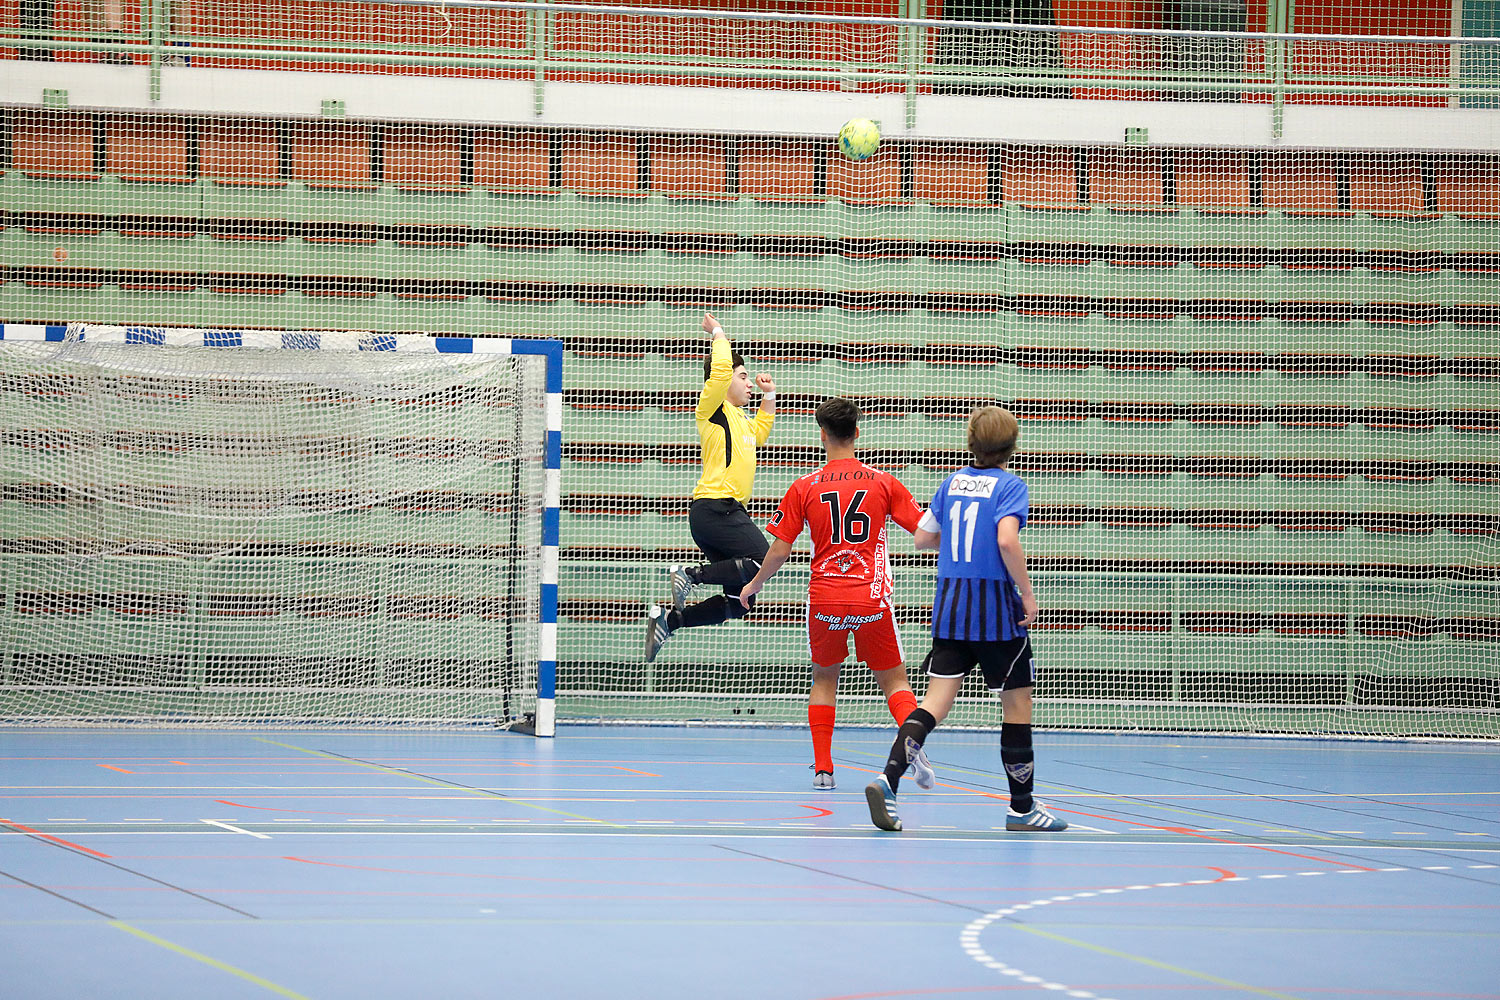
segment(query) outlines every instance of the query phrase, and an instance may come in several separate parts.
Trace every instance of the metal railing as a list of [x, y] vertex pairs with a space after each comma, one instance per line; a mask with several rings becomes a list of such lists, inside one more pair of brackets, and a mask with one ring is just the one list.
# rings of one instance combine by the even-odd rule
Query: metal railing
[[[1287, 102], [1488, 106], [1500, 105], [1500, 39], [1374, 35], [1301, 35], [1287, 32], [1157, 30], [938, 20], [922, 17], [807, 17], [781, 13], [503, 0], [452, 0], [436, 8], [427, 0], [281, 2], [260, 11], [316, 13], [316, 18], [254, 16], [256, 6], [208, 0], [143, 0], [115, 23], [42, 28], [35, 11], [53, 0], [22, 0], [33, 16], [0, 27], [0, 46], [34, 59], [75, 52], [145, 66], [155, 77], [169, 64], [494, 76], [532, 80], [539, 93], [550, 79], [584, 77], [606, 82], [669, 81], [702, 85], [856, 90], [906, 94], [909, 118], [924, 93], [1230, 101], [1271, 104], [1277, 111]], [[1291, 26], [1287, 0], [1269, 0], [1267, 23], [1278, 30]], [[903, 9], [915, 15], [925, 11], [925, 0], [901, 0]]]

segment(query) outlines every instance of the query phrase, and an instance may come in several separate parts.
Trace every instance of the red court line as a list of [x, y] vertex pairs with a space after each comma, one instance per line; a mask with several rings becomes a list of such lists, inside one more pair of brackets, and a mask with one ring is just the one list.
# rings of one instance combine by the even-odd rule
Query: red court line
[[136, 772], [113, 765], [99, 763], [97, 766], [117, 771], [123, 773], [131, 774]]
[[[1337, 860], [1282, 850], [1264, 845], [1249, 843], [1239, 840], [1211, 836], [1186, 827], [1164, 826], [1126, 819], [1115, 816], [1095, 814], [1073, 809], [1063, 809], [1053, 806], [1056, 811], [1164, 832], [1168, 832], [1201, 840], [1233, 846], [1249, 848], [1275, 854], [1318, 862], [1336, 867], [1372, 871], [1376, 869]], [[978, 794], [996, 798], [1002, 797], [982, 792]]]
[[[726, 822], [744, 822], [749, 823], [776, 822], [822, 818], [832, 816], [832, 810], [828, 808], [795, 803], [784, 803], [788, 806], [810, 810], [812, 814], [808, 816], [795, 815], [787, 816], [761, 817], [748, 817], [737, 819], [724, 820]], [[742, 804], [752, 804], [761, 805], [781, 803], [769, 803], [750, 800]], [[720, 800], [711, 800], [711, 804], [720, 804]], [[691, 820], [679, 822], [694, 822]]]
[[11, 820], [0, 818], [0, 824], [30, 835], [44, 839], [83, 853], [101, 858], [111, 858], [109, 855], [40, 831]]

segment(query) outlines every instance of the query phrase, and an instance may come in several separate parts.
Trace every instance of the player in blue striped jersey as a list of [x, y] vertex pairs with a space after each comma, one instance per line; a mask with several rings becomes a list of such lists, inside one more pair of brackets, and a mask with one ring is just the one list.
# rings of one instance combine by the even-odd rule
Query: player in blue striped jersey
[[975, 461], [947, 478], [940, 486], [915, 535], [916, 547], [940, 552], [932, 621], [933, 644], [925, 665], [931, 679], [922, 704], [902, 723], [883, 774], [865, 788], [873, 823], [883, 830], [901, 830], [895, 801], [900, 778], [933, 729], [947, 716], [968, 673], [978, 665], [990, 690], [1000, 692], [1003, 706], [1001, 753], [1011, 795], [1005, 828], [1012, 831], [1053, 832], [1068, 826], [1033, 798], [1034, 762], [1031, 728], [1035, 671], [1027, 627], [1035, 621], [1038, 610], [1018, 535], [1030, 512], [1027, 485], [1005, 468], [1018, 442], [1017, 418], [998, 406], [977, 407], [968, 421], [968, 447]]

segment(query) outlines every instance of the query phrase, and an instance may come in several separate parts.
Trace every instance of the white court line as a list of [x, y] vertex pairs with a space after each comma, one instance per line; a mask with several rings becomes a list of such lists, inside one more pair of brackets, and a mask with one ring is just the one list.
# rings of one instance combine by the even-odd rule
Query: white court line
[[[1031, 900], [986, 914], [965, 926], [959, 937], [959, 946], [972, 960], [1021, 983], [1083, 1000], [1112, 1000], [1088, 990], [1073, 988], [1060, 982], [1046, 980], [995, 958], [980, 944], [980, 936], [988, 927], [1017, 913], [1057, 903], [1065, 903], [1080, 899], [1090, 899], [1098, 896], [1165, 888], [1178, 888], [1184, 885], [1207, 885], [1219, 882], [1250, 882], [1251, 877], [1237, 876], [1219, 880], [1192, 880], [1188, 882], [1167, 882], [1111, 888]], [[1247, 985], [1199, 975], [1188, 970], [1177, 970], [1191, 975], [1244, 991], [1276, 996], [1284, 996]], [[1273, 873], [1253, 877], [1266, 880], [1285, 878], [1287, 874]], [[1303, 871], [1294, 874], [1298, 876], [1322, 875], [1324, 871]], [[1414, 871], [1407, 868], [1383, 868], [1378, 871]], [[1128, 954], [1116, 957], [1132, 958]]]
[[203, 823], [218, 827], [231, 832], [245, 835], [260, 839], [272, 839], [269, 835], [243, 829], [237, 826], [211, 819], [202, 819]]
[[[805, 834], [791, 829], [777, 830], [773, 827], [747, 827], [740, 823], [738, 829], [716, 823], [669, 830], [662, 828], [634, 830], [620, 826], [607, 832], [554, 828], [535, 823], [530, 830], [515, 828], [532, 822], [524, 819], [490, 819], [491, 828], [453, 830], [431, 827], [355, 829], [348, 827], [317, 829], [283, 828], [277, 836], [310, 838], [327, 837], [520, 837], [541, 838], [616, 837], [646, 839], [715, 839], [827, 841], [835, 828]], [[985, 830], [982, 836], [949, 835], [912, 838], [935, 843], [1027, 843], [1029, 851], [1046, 850], [1043, 844], [1055, 844], [1060, 848], [1087, 843], [1097, 847], [1097, 842], [1058, 839], [1046, 842], [1027, 834], [998, 839]], [[1126, 839], [1115, 843], [1127, 846], [1186, 848], [1221, 851], [1228, 847], [1251, 849], [1261, 846], [1249, 841], [1230, 843], [1197, 840], [1147, 841]], [[201, 832], [187, 829], [69, 831], [68, 837], [79, 840], [90, 836], [117, 837], [152, 837], [195, 836]], [[1363, 851], [1433, 853], [1432, 846], [1400, 846], [1364, 843], [1357, 846]], [[890, 841], [891, 837], [865, 824], [853, 824], [871, 835], [865, 838], [838, 837], [842, 840]], [[1275, 849], [1328, 850], [1327, 841], [1315, 843], [1275, 843]], [[1467, 855], [1500, 855], [1500, 847], [1451, 847]], [[0, 838], [30, 836], [22, 832], [0, 830]]]

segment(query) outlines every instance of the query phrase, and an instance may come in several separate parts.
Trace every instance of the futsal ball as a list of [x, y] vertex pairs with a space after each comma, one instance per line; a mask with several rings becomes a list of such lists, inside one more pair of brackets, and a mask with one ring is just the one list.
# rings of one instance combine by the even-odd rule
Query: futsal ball
[[848, 121], [841, 128], [838, 134], [838, 143], [840, 151], [851, 160], [862, 161], [874, 155], [879, 148], [881, 137], [878, 125], [872, 120], [860, 118]]

